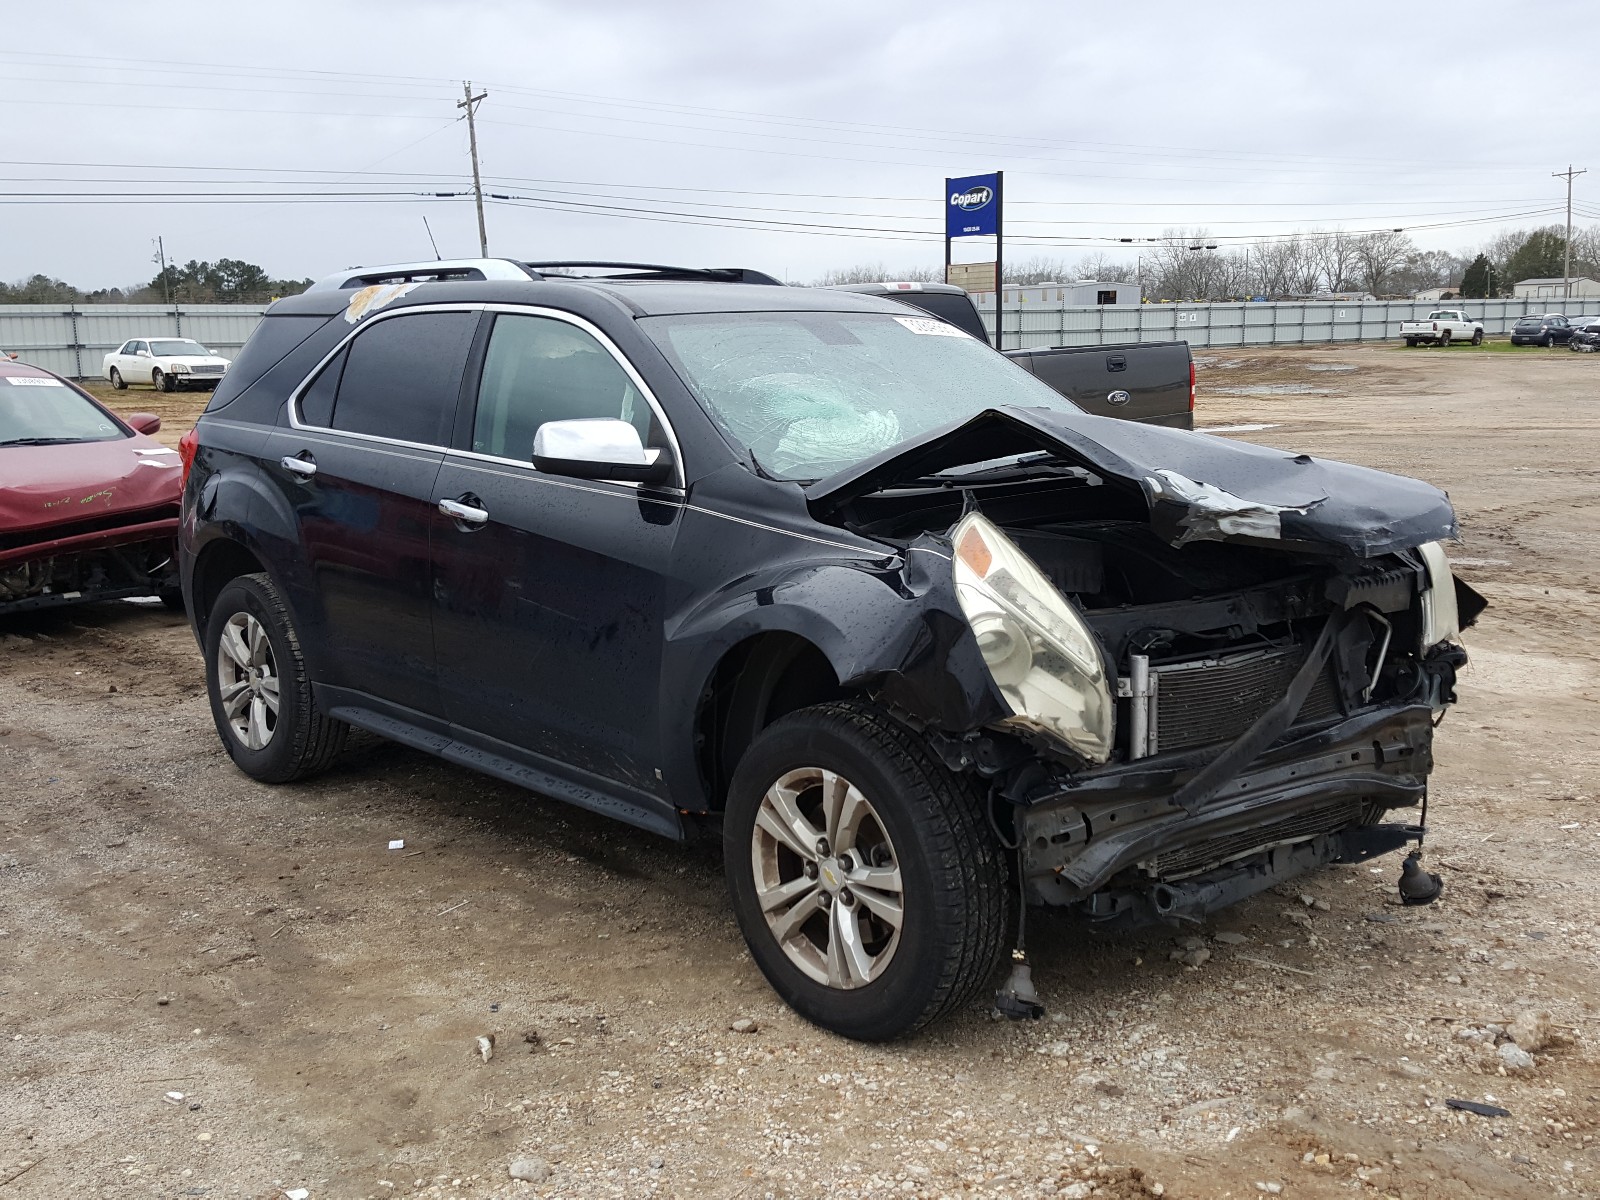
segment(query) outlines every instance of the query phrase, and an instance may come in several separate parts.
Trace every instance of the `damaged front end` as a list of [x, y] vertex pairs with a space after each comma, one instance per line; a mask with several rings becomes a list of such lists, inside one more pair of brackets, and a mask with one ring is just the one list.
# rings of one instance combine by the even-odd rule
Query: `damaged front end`
[[1015, 847], [1029, 901], [1066, 906], [1107, 925], [1194, 919], [1329, 862], [1358, 860], [1421, 840], [1423, 821], [1396, 813], [1426, 803], [1433, 728], [1450, 702], [1465, 653], [1456, 640], [1485, 602], [1452, 576], [1440, 542], [1457, 531], [1444, 493], [1417, 481], [1215, 438], [1011, 408], [923, 438], [810, 489], [813, 510], [856, 530], [949, 555], [952, 593], [972, 633], [1003, 716], [960, 730], [918, 711], [915, 696], [891, 679], [883, 694], [927, 728], [952, 764], [992, 779], [996, 822]]

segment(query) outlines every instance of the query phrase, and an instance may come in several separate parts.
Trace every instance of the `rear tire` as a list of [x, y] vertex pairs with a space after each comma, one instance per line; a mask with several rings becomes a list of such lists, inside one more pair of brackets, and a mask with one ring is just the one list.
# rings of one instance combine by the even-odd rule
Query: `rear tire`
[[1406, 337], [1405, 340], [1406, 347], [1415, 348], [1418, 343], [1418, 339], [1415, 337]]
[[316, 703], [297, 636], [285, 603], [269, 577], [263, 573], [237, 577], [223, 588], [211, 610], [203, 636], [208, 694], [215, 726], [231, 758], [242, 771], [261, 782], [282, 783], [303, 778], [327, 768], [343, 747], [349, 726], [323, 715]]
[[109, 377], [112, 387], [116, 390], [126, 390], [128, 385], [116, 367], [110, 368]]
[[817, 705], [782, 717], [757, 736], [732, 777], [724, 823], [725, 866], [736, 916], [756, 964], [780, 996], [798, 1013], [823, 1028], [861, 1041], [885, 1041], [911, 1033], [970, 1001], [989, 979], [1004, 948], [1010, 899], [1005, 858], [984, 817], [985, 794], [979, 784], [944, 767], [921, 737], [872, 704], [848, 702]]
[[1448, 348], [1451, 342], [1451, 333], [1447, 330], [1440, 332], [1437, 342], [1440, 347]]

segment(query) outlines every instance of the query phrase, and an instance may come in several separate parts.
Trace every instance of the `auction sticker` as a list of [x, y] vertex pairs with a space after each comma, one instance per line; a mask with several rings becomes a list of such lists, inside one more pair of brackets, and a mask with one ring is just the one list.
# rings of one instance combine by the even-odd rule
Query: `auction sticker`
[[893, 319], [911, 332], [921, 335], [965, 337], [970, 336], [964, 331], [944, 321], [933, 318], [895, 317]]
[[6, 376], [6, 381], [12, 386], [32, 386], [61, 387], [65, 386], [61, 381], [53, 378], [24, 376]]

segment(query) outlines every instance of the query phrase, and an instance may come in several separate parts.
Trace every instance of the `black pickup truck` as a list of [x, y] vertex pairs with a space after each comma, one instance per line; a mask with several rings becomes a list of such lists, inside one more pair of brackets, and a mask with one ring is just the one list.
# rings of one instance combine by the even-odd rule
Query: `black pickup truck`
[[[1189, 346], [1183, 341], [1096, 346], [1006, 350], [1002, 352], [1089, 413], [1192, 430], [1195, 374]], [[938, 317], [987, 342], [991, 340], [971, 296], [961, 288], [946, 284], [890, 282], [842, 285], [837, 289], [886, 296]]]

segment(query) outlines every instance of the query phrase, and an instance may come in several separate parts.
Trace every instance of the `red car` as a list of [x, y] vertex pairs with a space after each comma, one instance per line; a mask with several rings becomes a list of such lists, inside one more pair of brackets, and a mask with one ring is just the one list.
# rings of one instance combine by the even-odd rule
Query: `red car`
[[63, 604], [135, 596], [158, 596], [172, 608], [182, 608], [175, 554], [183, 471], [179, 454], [147, 436], [160, 428], [159, 416], [133, 413], [125, 422], [74, 384], [40, 368], [0, 359], [0, 616]]

